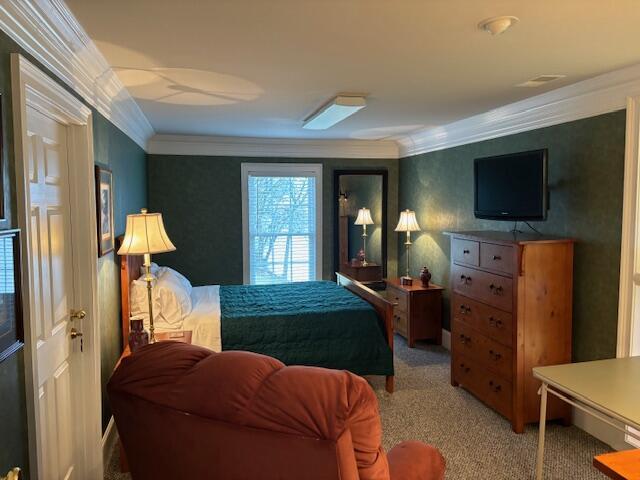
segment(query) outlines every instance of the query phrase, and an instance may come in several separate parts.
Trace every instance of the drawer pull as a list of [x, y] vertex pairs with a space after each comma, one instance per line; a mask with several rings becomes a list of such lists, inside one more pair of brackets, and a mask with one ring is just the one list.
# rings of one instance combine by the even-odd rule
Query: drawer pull
[[463, 304], [461, 304], [460, 307], [460, 313], [463, 314], [469, 314], [471, 311], [471, 307], [467, 306]]
[[471, 342], [471, 337], [467, 336], [463, 335], [465, 334], [460, 334], [460, 341], [462, 344], [466, 344]]
[[492, 350], [489, 350], [489, 354], [491, 358], [495, 361], [499, 361], [502, 357], [503, 356], [499, 353]]
[[462, 274], [460, 277], [461, 282], [462, 282], [465, 284], [470, 284], [472, 280], [473, 279], [469, 276]]
[[502, 260], [502, 257], [499, 255], [493, 255], [493, 259], [494, 261], [498, 261]]
[[489, 289], [496, 295], [501, 295], [503, 291], [503, 287], [501, 286], [497, 286], [493, 284], [490, 284]]
[[463, 254], [468, 255], [466, 254], [470, 254], [470, 251], [466, 249], [464, 251], [463, 249]]
[[496, 393], [501, 391], [501, 385], [493, 382], [494, 381], [489, 381], [489, 385], [491, 390]]
[[470, 371], [470, 367], [466, 366], [463, 362], [462, 364], [461, 362], [460, 367], [465, 373], [468, 373]]
[[490, 326], [497, 328], [502, 328], [503, 323], [502, 321], [491, 316], [490, 318], [489, 316], [489, 322]]

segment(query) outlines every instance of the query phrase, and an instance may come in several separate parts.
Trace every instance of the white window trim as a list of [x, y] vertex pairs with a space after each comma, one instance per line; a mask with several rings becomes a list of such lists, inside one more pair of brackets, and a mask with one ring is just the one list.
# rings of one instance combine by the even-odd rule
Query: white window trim
[[287, 176], [306, 175], [315, 177], [316, 183], [316, 279], [321, 280], [323, 275], [322, 268], [323, 253], [322, 244], [322, 221], [323, 217], [322, 210], [322, 164], [306, 163], [242, 163], [241, 170], [242, 214], [243, 258], [243, 284], [250, 284], [249, 227], [248, 184], [249, 175], [258, 176]]

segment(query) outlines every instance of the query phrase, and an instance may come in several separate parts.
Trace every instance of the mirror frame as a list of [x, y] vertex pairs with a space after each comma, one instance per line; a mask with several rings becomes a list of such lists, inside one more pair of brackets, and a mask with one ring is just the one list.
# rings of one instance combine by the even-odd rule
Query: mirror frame
[[387, 255], [388, 245], [387, 225], [388, 217], [388, 170], [384, 169], [342, 169], [333, 171], [333, 201], [334, 249], [333, 261], [334, 273], [339, 271], [339, 210], [338, 197], [340, 192], [339, 183], [340, 177], [344, 175], [377, 175], [382, 176], [382, 238], [384, 239], [382, 243], [382, 269], [383, 279], [387, 278], [387, 267], [388, 259]]

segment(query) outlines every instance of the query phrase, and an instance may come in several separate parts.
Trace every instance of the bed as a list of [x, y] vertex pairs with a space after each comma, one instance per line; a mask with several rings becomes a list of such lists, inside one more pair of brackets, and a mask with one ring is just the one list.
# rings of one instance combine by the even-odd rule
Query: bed
[[[386, 390], [391, 393], [394, 388], [393, 353], [393, 304], [379, 294], [345, 275], [337, 273], [337, 282], [322, 281], [275, 285], [240, 285], [192, 287], [193, 308], [181, 325], [181, 329], [192, 331], [193, 343], [209, 346], [217, 340], [223, 350], [245, 350], [272, 356], [289, 365], [307, 365], [348, 370], [359, 375], [382, 375], [386, 377]], [[143, 258], [139, 256], [121, 256], [122, 329], [124, 345], [128, 342], [130, 310], [130, 289], [133, 281], [139, 278]]]

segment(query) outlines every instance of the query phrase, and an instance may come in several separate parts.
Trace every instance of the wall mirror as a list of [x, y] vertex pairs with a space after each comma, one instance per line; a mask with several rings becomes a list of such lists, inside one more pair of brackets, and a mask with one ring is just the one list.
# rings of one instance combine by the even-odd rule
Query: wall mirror
[[387, 264], [387, 170], [341, 170], [334, 172], [335, 232], [336, 232], [334, 270], [374, 287], [386, 276]]

